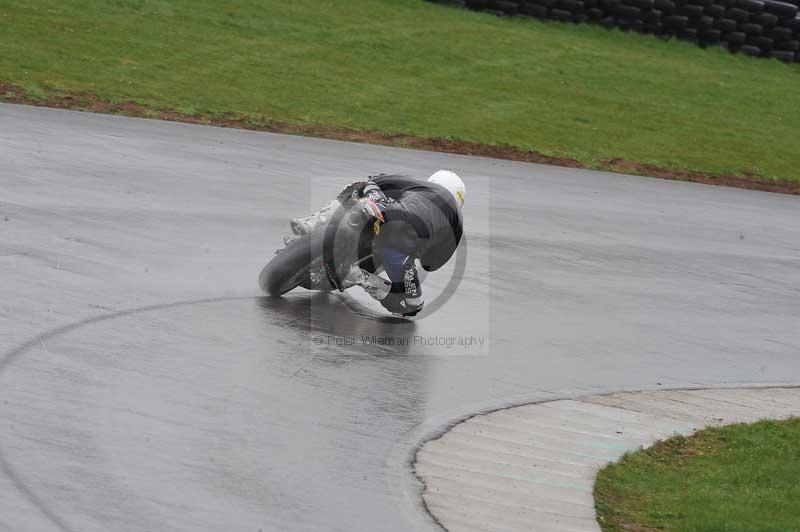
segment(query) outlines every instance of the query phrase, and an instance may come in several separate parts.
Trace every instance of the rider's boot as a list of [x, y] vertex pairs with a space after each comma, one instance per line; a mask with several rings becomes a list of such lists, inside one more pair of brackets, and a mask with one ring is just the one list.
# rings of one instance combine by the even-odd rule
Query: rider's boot
[[341, 283], [342, 289], [350, 288], [357, 285], [362, 287], [373, 299], [382, 300], [389, 294], [392, 284], [391, 282], [377, 275], [371, 273], [361, 268], [357, 265], [352, 265], [350, 270]]
[[323, 208], [305, 217], [294, 218], [290, 220], [291, 229], [294, 234], [301, 236], [309, 233], [317, 227], [327, 222], [331, 217], [340, 204], [338, 200], [333, 200]]

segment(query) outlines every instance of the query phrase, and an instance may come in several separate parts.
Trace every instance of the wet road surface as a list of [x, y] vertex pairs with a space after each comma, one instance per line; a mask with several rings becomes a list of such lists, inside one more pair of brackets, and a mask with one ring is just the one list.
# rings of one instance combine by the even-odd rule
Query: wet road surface
[[[314, 139], [5, 105], [0, 109], [0, 531], [384, 531], [437, 530], [418, 500], [419, 486], [408, 464], [417, 443], [466, 414], [525, 401], [615, 390], [742, 383], [795, 383], [800, 381], [800, 197]], [[413, 323], [385, 318], [362, 293], [343, 298], [298, 291], [280, 299], [262, 298], [255, 279], [286, 231], [287, 219], [320, 206], [349, 181], [380, 172], [399, 172], [424, 177], [441, 167], [457, 171], [465, 181], [466, 272], [444, 307]], [[426, 279], [429, 298], [446, 289], [453, 266]]]

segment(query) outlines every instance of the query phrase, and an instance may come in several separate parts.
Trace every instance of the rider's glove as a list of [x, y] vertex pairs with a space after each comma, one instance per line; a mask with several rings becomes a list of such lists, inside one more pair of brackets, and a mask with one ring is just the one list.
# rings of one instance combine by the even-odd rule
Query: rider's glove
[[369, 198], [378, 204], [387, 205], [393, 201], [382, 191], [378, 185], [371, 181], [363, 181], [361, 182], [354, 182], [343, 189], [337, 197], [338, 201], [343, 205], [347, 205], [361, 198]]
[[365, 219], [369, 221], [376, 220], [381, 223], [385, 222], [384, 213], [386, 205], [375, 201], [369, 197], [364, 197], [357, 200], [360, 207], [360, 210]]
[[[347, 207], [357, 204], [364, 219], [369, 223], [374, 224], [374, 232], [378, 233], [381, 225], [384, 221], [384, 213], [387, 207], [392, 200], [386, 196], [384, 192], [373, 181], [367, 181], [363, 182], [354, 182], [344, 188], [337, 198], [341, 204]], [[363, 223], [356, 219], [351, 222], [354, 226]]]
[[365, 181], [354, 182], [344, 188], [337, 197], [338, 201], [343, 205], [347, 205], [351, 202], [362, 196], [362, 192], [369, 182]]

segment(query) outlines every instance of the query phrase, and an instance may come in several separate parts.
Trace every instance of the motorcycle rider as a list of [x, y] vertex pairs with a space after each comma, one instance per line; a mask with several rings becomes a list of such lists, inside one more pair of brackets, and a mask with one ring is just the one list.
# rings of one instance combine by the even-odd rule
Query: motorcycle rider
[[[354, 265], [342, 283], [343, 288], [359, 285], [391, 313], [404, 316], [414, 316], [423, 308], [424, 299], [416, 262], [426, 271], [434, 271], [442, 267], [453, 255], [461, 239], [463, 228], [461, 209], [465, 196], [465, 185], [459, 176], [452, 171], [440, 170], [425, 181], [399, 175], [382, 175], [369, 177], [366, 181], [354, 182], [343, 189], [336, 200], [319, 211], [306, 217], [292, 219], [290, 225], [295, 235], [302, 235], [327, 222], [340, 205], [349, 206], [357, 202], [372, 228], [372, 261], [360, 266]], [[382, 269], [386, 272], [389, 282], [375, 274]]]

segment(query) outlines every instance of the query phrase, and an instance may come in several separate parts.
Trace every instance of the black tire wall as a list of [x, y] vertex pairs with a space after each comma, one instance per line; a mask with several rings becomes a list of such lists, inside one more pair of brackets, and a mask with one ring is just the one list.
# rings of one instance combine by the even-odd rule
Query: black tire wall
[[732, 52], [758, 57], [770, 57], [786, 62], [800, 62], [800, 0], [543, 0], [428, 0], [435, 3], [459, 6], [504, 16], [522, 16], [578, 23], [584, 22], [597, 23], [609, 28], [615, 27], [625, 30], [690, 41], [704, 47], [714, 45], [722, 46]]

